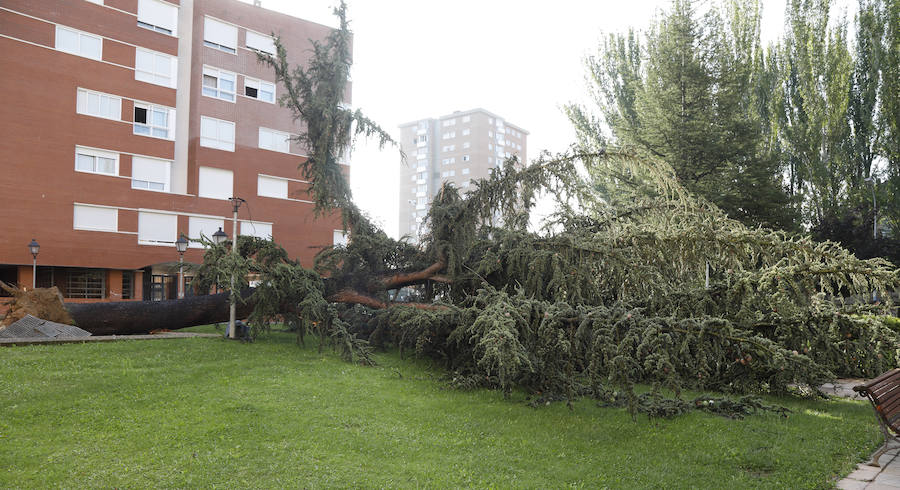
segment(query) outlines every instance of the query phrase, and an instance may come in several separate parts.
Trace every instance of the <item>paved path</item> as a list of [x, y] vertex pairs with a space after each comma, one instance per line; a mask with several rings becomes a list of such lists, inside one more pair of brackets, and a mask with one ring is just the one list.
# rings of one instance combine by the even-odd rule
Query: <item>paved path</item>
[[145, 335], [121, 335], [99, 336], [64, 338], [49, 338], [45, 337], [33, 338], [0, 338], [0, 347], [5, 346], [43, 344], [84, 343], [91, 342], [103, 342], [131, 340], [151, 340], [181, 338], [200, 337], [216, 337], [221, 338], [222, 334], [192, 333], [194, 332], [169, 332], [164, 333]]
[[[855, 471], [837, 483], [838, 489], [855, 490], [859, 489], [876, 490], [900, 489], [900, 459], [899, 455], [900, 447], [889, 450], [879, 458], [880, 467], [869, 466], [867, 461], [858, 465]], [[861, 384], [864, 380], [855, 379], [844, 379], [821, 386], [822, 391], [831, 395], [860, 400], [866, 400], [851, 389], [853, 385]], [[872, 423], [876, 423], [873, 412]]]

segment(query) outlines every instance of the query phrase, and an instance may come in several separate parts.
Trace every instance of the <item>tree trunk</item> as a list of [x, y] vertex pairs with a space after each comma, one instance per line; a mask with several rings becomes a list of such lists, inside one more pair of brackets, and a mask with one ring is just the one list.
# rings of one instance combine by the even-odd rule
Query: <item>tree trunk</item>
[[[77, 326], [95, 335], [116, 335], [139, 334], [162, 329], [175, 330], [194, 326], [229, 321], [229, 292], [209, 295], [189, 297], [182, 299], [158, 301], [85, 303], [65, 303], [65, 307], [74, 319]], [[242, 303], [238, 301], [236, 319], [247, 318], [255, 305], [248, 301]], [[248, 298], [252, 291], [248, 289], [242, 293], [244, 298]]]

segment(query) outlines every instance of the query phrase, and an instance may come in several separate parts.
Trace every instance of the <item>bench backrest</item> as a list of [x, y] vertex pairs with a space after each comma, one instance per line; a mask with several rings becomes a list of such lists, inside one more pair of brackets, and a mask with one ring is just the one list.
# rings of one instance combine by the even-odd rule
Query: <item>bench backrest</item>
[[886, 425], [896, 434], [900, 434], [900, 367], [887, 372], [872, 380], [864, 384], [852, 387], [854, 390], [868, 397], [873, 404], [877, 413], [878, 413]]

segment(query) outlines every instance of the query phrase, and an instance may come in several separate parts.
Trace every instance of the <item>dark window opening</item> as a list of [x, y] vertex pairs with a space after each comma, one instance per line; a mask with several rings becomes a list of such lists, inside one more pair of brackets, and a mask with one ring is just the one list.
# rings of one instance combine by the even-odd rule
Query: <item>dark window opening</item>
[[71, 270], [67, 271], [66, 291], [66, 297], [71, 298], [88, 298], [99, 299], [105, 297], [106, 285], [106, 271], [102, 270], [88, 270]]
[[251, 87], [247, 86], [249, 87], [245, 87], [245, 95], [250, 97], [257, 98], [258, 98], [258, 90], [255, 88]]
[[147, 124], [147, 114], [148, 110], [146, 108], [136, 107], [134, 109], [134, 123], [140, 123]]
[[122, 271], [122, 299], [134, 299], [134, 271]]

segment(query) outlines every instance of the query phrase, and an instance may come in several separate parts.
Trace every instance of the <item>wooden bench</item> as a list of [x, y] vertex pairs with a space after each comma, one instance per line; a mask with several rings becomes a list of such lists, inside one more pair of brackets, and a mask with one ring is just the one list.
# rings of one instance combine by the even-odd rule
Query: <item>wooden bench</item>
[[878, 459], [889, 449], [889, 442], [900, 442], [900, 392], [900, 367], [887, 372], [863, 384], [854, 386], [853, 390], [866, 397], [871, 401], [885, 439], [884, 445], [876, 452], [870, 465], [879, 467]]

